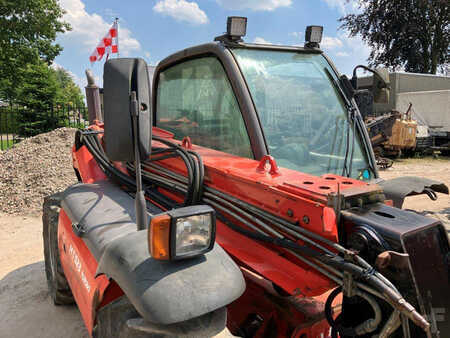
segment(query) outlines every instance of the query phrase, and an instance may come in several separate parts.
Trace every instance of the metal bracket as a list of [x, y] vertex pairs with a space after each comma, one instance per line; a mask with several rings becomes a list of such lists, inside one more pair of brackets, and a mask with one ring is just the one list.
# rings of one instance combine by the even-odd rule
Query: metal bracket
[[192, 147], [192, 142], [189, 136], [185, 136], [182, 141], [181, 146], [187, 149], [191, 149]]
[[392, 266], [400, 270], [408, 269], [409, 259], [409, 255], [407, 254], [400, 253], [393, 251], [384, 251], [377, 256], [375, 264], [378, 269], [384, 269], [390, 266]]
[[344, 272], [343, 277], [343, 294], [347, 297], [351, 298], [351, 297], [355, 296], [356, 287], [354, 281], [353, 276], [348, 272]]
[[279, 169], [277, 165], [276, 161], [273, 157], [269, 155], [265, 155], [260, 161], [257, 168], [257, 171], [264, 172], [266, 171], [266, 165], [268, 161], [270, 165], [269, 175], [275, 175], [279, 174]]
[[83, 236], [86, 232], [83, 225], [79, 223], [72, 223], [72, 229], [74, 233], [77, 237], [83, 237]]

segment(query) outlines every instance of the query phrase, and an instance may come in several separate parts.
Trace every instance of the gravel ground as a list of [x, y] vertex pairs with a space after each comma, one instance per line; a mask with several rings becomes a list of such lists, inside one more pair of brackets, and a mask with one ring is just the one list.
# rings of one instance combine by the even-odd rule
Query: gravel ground
[[40, 213], [44, 196], [63, 190], [69, 185], [77, 182], [72, 168], [71, 149], [76, 129], [70, 128], [61, 128], [37, 136], [25, 139], [10, 149], [0, 152], [0, 213], [15, 215], [23, 214], [36, 215]]

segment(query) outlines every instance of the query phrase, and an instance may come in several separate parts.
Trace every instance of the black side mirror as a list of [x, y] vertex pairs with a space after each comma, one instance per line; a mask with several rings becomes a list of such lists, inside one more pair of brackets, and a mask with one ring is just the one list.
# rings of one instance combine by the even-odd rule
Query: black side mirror
[[387, 104], [389, 102], [390, 86], [389, 72], [387, 68], [379, 68], [375, 70], [363, 65], [359, 65], [354, 68], [353, 73], [352, 79], [350, 81], [354, 89], [358, 91], [358, 81], [356, 73], [357, 69], [361, 68], [372, 73], [373, 75], [373, 81], [371, 86], [371, 90], [375, 103], [383, 103]]
[[373, 80], [373, 94], [375, 103], [381, 103], [385, 104], [389, 103], [390, 89], [390, 84], [389, 73], [388, 69], [384, 68], [375, 69]]
[[[143, 59], [133, 58], [118, 58], [109, 60], [104, 64], [103, 87], [105, 146], [105, 150], [109, 159], [113, 161], [135, 161], [134, 140], [134, 133], [137, 132], [140, 158], [143, 160], [149, 157], [151, 150], [151, 121], [152, 115], [150, 111], [151, 102], [150, 99], [150, 90], [148, 68], [146, 63]], [[132, 92], [136, 92], [137, 107], [138, 111], [137, 124], [136, 132], [133, 127], [133, 121], [131, 108], [131, 97]]]

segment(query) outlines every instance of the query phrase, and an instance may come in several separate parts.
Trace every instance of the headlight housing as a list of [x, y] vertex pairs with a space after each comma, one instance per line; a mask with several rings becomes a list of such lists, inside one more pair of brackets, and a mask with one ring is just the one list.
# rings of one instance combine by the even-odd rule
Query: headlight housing
[[203, 254], [211, 250], [214, 247], [216, 226], [215, 215], [215, 210], [206, 205], [200, 205], [175, 209], [156, 216], [152, 218], [148, 232], [148, 236], [149, 252], [154, 259], [165, 260], [175, 260], [187, 258]]

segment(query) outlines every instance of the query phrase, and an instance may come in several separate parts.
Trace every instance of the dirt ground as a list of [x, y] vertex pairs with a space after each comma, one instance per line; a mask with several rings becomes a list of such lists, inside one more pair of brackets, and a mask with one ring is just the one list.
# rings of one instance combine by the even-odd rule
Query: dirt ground
[[[0, 214], [0, 336], [13, 338], [26, 337], [62, 337], [67, 338], [74, 337], [88, 337], [87, 333], [82, 322], [80, 314], [75, 306], [54, 306], [48, 295], [43, 261], [42, 227], [40, 217], [24, 216], [8, 216]], [[400, 176], [420, 176], [442, 181], [450, 187], [450, 159], [409, 159], [396, 162], [391, 169], [381, 172], [382, 178], [392, 178]], [[411, 197], [406, 200], [404, 207], [428, 213], [450, 224], [450, 196], [439, 194], [438, 201], [432, 201], [426, 196]]]
[[66, 337], [71, 338], [88, 337], [87, 333], [78, 310], [75, 306], [54, 306], [48, 295], [46, 279], [44, 270], [41, 217], [11, 216], [0, 215], [0, 336], [13, 338], [26, 337], [52, 337], [59, 338]]
[[[445, 183], [450, 188], [450, 158], [425, 158], [423, 159], [407, 159], [399, 160], [394, 163], [393, 167], [384, 171], [380, 171], [380, 176], [385, 179], [389, 179], [402, 176], [414, 176], [423, 177]], [[434, 202], [426, 195], [407, 197], [404, 202], [403, 209], [411, 209], [439, 219], [447, 226], [448, 231], [450, 231], [450, 195], [438, 194], [438, 199]]]

